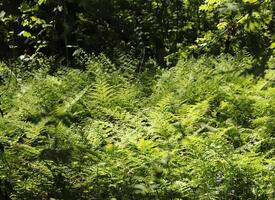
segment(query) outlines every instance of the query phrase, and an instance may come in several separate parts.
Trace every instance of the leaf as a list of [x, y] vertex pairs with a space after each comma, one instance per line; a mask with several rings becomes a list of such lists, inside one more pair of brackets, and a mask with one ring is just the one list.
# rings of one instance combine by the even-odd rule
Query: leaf
[[137, 144], [137, 148], [141, 151], [143, 151], [141, 152], [147, 151], [153, 148], [154, 147], [154, 143], [152, 141], [148, 140], [141, 139]]
[[147, 190], [146, 186], [142, 184], [138, 184], [134, 186], [134, 189], [138, 190], [142, 192], [146, 192]]
[[238, 22], [238, 23], [242, 24], [246, 22], [249, 16], [249, 14], [247, 14], [241, 18]]
[[271, 49], [275, 49], [275, 42], [271, 43], [271, 44], [269, 48]]
[[218, 24], [217, 27], [219, 30], [224, 30], [228, 25], [228, 23], [226, 22], [222, 22]]
[[4, 12], [6, 11], [1, 11], [0, 14], [0, 19], [3, 19], [6, 13]]
[[32, 11], [31, 10], [31, 9], [29, 5], [25, 2], [25, 1], [21, 3], [19, 8], [21, 12], [22, 11], [24, 13]]
[[87, 86], [76, 95], [75, 98], [71, 99], [70, 101], [66, 102], [64, 106], [60, 107], [57, 109], [57, 113], [62, 114], [63, 114], [69, 111], [73, 106], [74, 105], [82, 98], [91, 86], [92, 85], [89, 85]]
[[39, 0], [38, 3], [38, 5], [43, 5], [41, 4], [46, 3], [46, 0]]
[[204, 4], [200, 6], [199, 9], [201, 11], [207, 11], [208, 10], [208, 6]]
[[25, 31], [21, 31], [18, 35], [18, 36], [22, 36], [28, 38], [29, 38], [33, 35], [29, 32]]
[[252, 4], [257, 3], [258, 0], [243, 0], [244, 3], [247, 3]]

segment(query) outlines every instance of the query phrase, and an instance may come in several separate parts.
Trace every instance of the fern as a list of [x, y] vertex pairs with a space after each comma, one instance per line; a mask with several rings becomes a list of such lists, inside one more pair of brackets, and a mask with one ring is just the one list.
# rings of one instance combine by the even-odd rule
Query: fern
[[251, 66], [251, 60], [248, 56], [242, 58], [226, 56], [192, 59], [180, 62], [174, 68], [162, 70], [133, 72], [132, 67], [137, 64], [136, 58], [131, 61], [128, 55], [119, 57], [114, 65], [105, 55], [88, 57], [85, 53], [81, 59], [87, 66], [87, 70], [61, 69], [52, 75], [48, 74], [49, 66], [39, 70], [34, 69], [29, 73], [20, 72], [17, 77], [13, 76], [9, 86], [6, 76], [10, 69], [1, 63], [0, 76], [4, 77], [4, 86], [0, 86], [1, 94], [1, 108], [5, 114], [0, 119], [0, 192], [5, 191], [13, 199], [137, 199], [273, 199], [274, 193], [274, 98], [274, 83], [272, 63], [264, 77], [255, 77], [244, 74]]

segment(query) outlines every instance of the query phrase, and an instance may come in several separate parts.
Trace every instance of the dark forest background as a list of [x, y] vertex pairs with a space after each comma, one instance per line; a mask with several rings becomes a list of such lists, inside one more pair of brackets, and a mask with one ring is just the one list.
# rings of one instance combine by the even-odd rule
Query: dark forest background
[[150, 1], [144, 0], [135, 1], [129, 0], [46, 0], [29, 1], [2, 0], [0, 4], [0, 38], [1, 48], [0, 57], [5, 58], [15, 58], [25, 53], [31, 55], [38, 52], [42, 52], [48, 56], [57, 56], [66, 58], [66, 62], [70, 61], [78, 49], [83, 49], [87, 52], [98, 54], [103, 52], [111, 58], [115, 58], [117, 53], [131, 53], [141, 60], [151, 58], [155, 59], [162, 67], [174, 65], [179, 57], [197, 56], [203, 54], [218, 55], [222, 53], [229, 53], [233, 55], [245, 51], [255, 57], [257, 71], [262, 72], [274, 46], [274, 37], [275, 27], [274, 10], [275, 4], [270, 0], [257, 1], [253, 0], [212, 0], [208, 1], [198, 0], [154, 0]]

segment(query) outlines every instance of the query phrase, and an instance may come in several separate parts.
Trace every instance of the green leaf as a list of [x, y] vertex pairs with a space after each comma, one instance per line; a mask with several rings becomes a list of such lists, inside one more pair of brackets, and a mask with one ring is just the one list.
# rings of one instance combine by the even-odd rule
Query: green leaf
[[39, 0], [38, 3], [38, 5], [43, 5], [41, 4], [46, 3], [46, 0]]
[[222, 22], [218, 24], [217, 27], [219, 30], [224, 30], [226, 27], [227, 29], [228, 23], [226, 22]]
[[23, 2], [21, 3], [19, 8], [21, 12], [25, 13], [31, 11], [31, 9], [29, 5], [25, 2]]
[[249, 16], [249, 14], [247, 14], [241, 18], [238, 22], [238, 23], [243, 24], [248, 20]]
[[25, 31], [21, 31], [18, 35], [18, 36], [22, 36], [28, 38], [29, 38], [33, 35], [29, 32]]
[[247, 3], [252, 4], [257, 3], [257, 0], [243, 0], [244, 3]]
[[271, 49], [275, 49], [275, 42], [271, 43], [271, 44], [269, 48]]

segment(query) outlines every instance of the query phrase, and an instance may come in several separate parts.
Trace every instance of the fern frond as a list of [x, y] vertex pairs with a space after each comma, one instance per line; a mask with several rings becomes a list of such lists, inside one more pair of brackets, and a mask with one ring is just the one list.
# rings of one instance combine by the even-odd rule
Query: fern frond
[[90, 89], [91, 85], [89, 85], [87, 86], [75, 95], [75, 97], [71, 99], [66, 101], [64, 105], [57, 108], [56, 110], [56, 114], [61, 115], [66, 113], [70, 111], [75, 104], [86, 94], [89, 89]]

